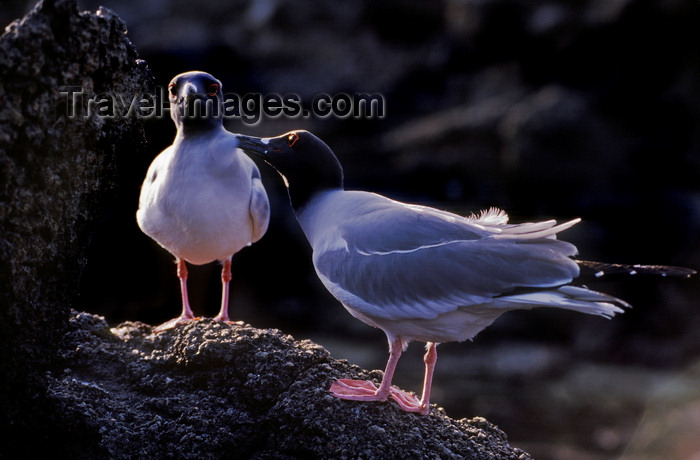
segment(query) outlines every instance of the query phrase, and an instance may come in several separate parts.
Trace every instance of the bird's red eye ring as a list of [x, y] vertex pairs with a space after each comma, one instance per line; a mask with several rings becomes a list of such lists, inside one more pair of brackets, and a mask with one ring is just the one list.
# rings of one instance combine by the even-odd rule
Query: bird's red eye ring
[[175, 83], [170, 83], [168, 87], [170, 94], [175, 95]]
[[288, 139], [288, 144], [290, 148], [292, 147], [298, 142], [300, 138], [298, 134], [293, 132], [294, 133], [289, 134]]
[[210, 96], [214, 96], [218, 93], [219, 87], [219, 85], [217, 84], [211, 84], [208, 88], [209, 92], [208, 95]]

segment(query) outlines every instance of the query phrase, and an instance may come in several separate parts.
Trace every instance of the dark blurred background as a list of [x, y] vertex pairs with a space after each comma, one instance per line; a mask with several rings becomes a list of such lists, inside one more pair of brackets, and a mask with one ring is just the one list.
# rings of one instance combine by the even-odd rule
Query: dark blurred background
[[[513, 221], [582, 217], [584, 222], [560, 236], [578, 246], [582, 258], [623, 263], [672, 264], [700, 268], [700, 3], [695, 0], [536, 1], [522, 0], [369, 1], [320, 2], [284, 0], [192, 1], [82, 0], [79, 7], [94, 10], [102, 3], [125, 19], [131, 39], [163, 88], [178, 73], [195, 69], [210, 72], [223, 82], [225, 93], [299, 94], [308, 104], [316, 93], [382, 93], [387, 115], [381, 119], [264, 118], [254, 126], [235, 120], [226, 126], [233, 132], [273, 136], [297, 127], [312, 130], [333, 148], [345, 168], [347, 188], [374, 190], [400, 200], [430, 205], [464, 214], [494, 205], [508, 211]], [[484, 416], [507, 431], [512, 443], [540, 458], [645, 458], [659, 448], [667, 459], [682, 458], [700, 446], [681, 434], [700, 432], [699, 360], [700, 356], [700, 278], [685, 280], [644, 277], [582, 278], [581, 283], [628, 300], [635, 308], [610, 321], [564, 311], [542, 310], [508, 313], [470, 343], [441, 345], [433, 399], [455, 418]], [[259, 327], [275, 327], [300, 338], [311, 338], [341, 357], [367, 368], [383, 368], [388, 353], [384, 335], [352, 318], [322, 287], [311, 267], [310, 250], [290, 210], [281, 180], [268, 166], [259, 164], [274, 209], [270, 228], [263, 240], [235, 255], [231, 315]], [[140, 186], [151, 159], [172, 142], [175, 130], [170, 118], [146, 121], [149, 156], [122, 155], [118, 194], [94, 234], [82, 282], [82, 309], [105, 316], [110, 325], [132, 319], [155, 325], [179, 314], [180, 299], [172, 256], [140, 232], [135, 221]], [[221, 300], [218, 264], [190, 268], [190, 297], [196, 314], [214, 316]], [[414, 343], [400, 363], [395, 383], [418, 392], [422, 379], [422, 348]], [[16, 2], [0, 10], [3, 25], [29, 11], [32, 2]]]

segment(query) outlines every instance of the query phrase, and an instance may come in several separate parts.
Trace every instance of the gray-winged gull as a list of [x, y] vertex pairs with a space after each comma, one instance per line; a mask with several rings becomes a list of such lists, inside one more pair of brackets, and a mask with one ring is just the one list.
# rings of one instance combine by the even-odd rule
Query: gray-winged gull
[[[577, 262], [571, 258], [578, 252], [573, 244], [555, 239], [555, 235], [581, 221], [576, 219], [557, 225], [554, 220], [511, 225], [505, 212], [492, 208], [476, 216], [466, 217], [424, 206], [402, 203], [374, 193], [343, 190], [343, 169], [329, 146], [307, 131], [294, 131], [277, 137], [263, 139], [240, 136], [241, 148], [262, 157], [283, 176], [297, 218], [313, 250], [313, 265], [323, 284], [353, 316], [370, 325], [382, 329], [388, 337], [390, 353], [383, 380], [378, 389], [372, 382], [341, 379], [332, 384], [330, 392], [339, 398], [363, 401], [383, 401], [392, 398], [406, 411], [428, 414], [432, 376], [437, 357], [437, 343], [471, 339], [507, 310], [554, 307], [610, 318], [629, 305], [625, 301], [569, 283], [580, 274]], [[413, 340], [427, 342], [423, 393], [421, 399], [390, 385], [402, 350]], [[691, 269], [675, 273], [673, 267], [652, 267], [666, 270], [672, 274], [690, 275]], [[624, 268], [620, 265], [597, 264], [593, 269]], [[638, 271], [644, 271], [644, 266], [636, 266]]]
[[170, 114], [178, 130], [173, 143], [155, 158], [149, 168], [141, 190], [137, 220], [142, 231], [175, 256], [182, 297], [182, 312], [180, 316], [157, 327], [156, 331], [163, 330], [194, 319], [187, 292], [187, 262], [197, 265], [215, 261], [223, 262], [221, 308], [215, 320], [228, 321], [229, 283], [231, 279], [231, 262], [233, 254], [259, 240], [267, 230], [269, 219], [269, 202], [256, 165], [239, 147], [238, 137], [223, 128], [222, 83], [207, 73], [194, 71], [181, 74], [173, 78], [169, 85]]

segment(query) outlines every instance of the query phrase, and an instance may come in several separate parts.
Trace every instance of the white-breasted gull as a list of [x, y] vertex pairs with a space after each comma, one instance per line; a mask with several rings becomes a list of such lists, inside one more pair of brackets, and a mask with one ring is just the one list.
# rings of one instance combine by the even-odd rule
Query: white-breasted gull
[[232, 256], [243, 248], [259, 240], [267, 230], [270, 212], [269, 203], [257, 166], [239, 147], [238, 136], [227, 131], [223, 126], [222, 85], [220, 81], [205, 72], [194, 71], [176, 75], [169, 84], [170, 115], [178, 129], [173, 143], [152, 161], [142, 186], [137, 214], [137, 222], [142, 231], [175, 256], [182, 297], [182, 312], [179, 316], [157, 327], [157, 332], [194, 319], [187, 292], [187, 262], [198, 265], [216, 261], [222, 262], [222, 295], [220, 311], [214, 320], [229, 321], [228, 307]]
[[[406, 411], [428, 414], [437, 343], [471, 339], [506, 311], [539, 307], [556, 307], [608, 318], [622, 312], [627, 303], [612, 296], [568, 284], [579, 274], [578, 262], [571, 258], [578, 252], [573, 244], [556, 239], [556, 234], [575, 225], [580, 219], [558, 224], [553, 220], [509, 225], [507, 213], [493, 208], [475, 216], [465, 217], [425, 206], [402, 203], [374, 193], [344, 190], [342, 167], [331, 149], [312, 133], [301, 130], [270, 138], [240, 137], [240, 148], [260, 156], [283, 176], [297, 218], [312, 248], [312, 261], [320, 280], [354, 317], [385, 332], [391, 353], [379, 389], [372, 382], [341, 379], [332, 384], [330, 392], [339, 398], [363, 401], [384, 401], [391, 397]], [[401, 353], [409, 341], [427, 342], [422, 399], [390, 385]], [[689, 276], [694, 271], [671, 267], [650, 266], [649, 271]], [[592, 263], [595, 270], [624, 269], [622, 265]], [[645, 271], [645, 266], [636, 266], [637, 271]]]

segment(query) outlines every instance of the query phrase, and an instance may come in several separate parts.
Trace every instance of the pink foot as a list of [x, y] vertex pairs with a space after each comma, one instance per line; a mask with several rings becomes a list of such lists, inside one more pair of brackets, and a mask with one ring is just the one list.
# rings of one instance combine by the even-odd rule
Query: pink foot
[[186, 316], [179, 316], [160, 325], [154, 328], [154, 331], [157, 333], [185, 324], [198, 318]]
[[[337, 379], [331, 386], [329, 391], [332, 395], [341, 399], [360, 401], [386, 401], [388, 396], [380, 396], [378, 393], [378, 388], [370, 381], [343, 379]], [[400, 389], [395, 386], [391, 386], [388, 397], [397, 402], [401, 409], [407, 412], [417, 412], [426, 415], [429, 413], [429, 407], [423, 405], [417, 397]]]
[[378, 394], [378, 389], [372, 382], [368, 381], [345, 379], [337, 379], [331, 386], [329, 391], [335, 396], [342, 399], [361, 401], [386, 401], [387, 396]]
[[220, 314], [213, 318], [214, 322], [215, 321], [230, 323], [232, 322], [228, 315], [222, 315]]
[[407, 412], [417, 412], [423, 415], [427, 415], [431, 409], [414, 395], [408, 393], [392, 385], [389, 397], [395, 401], [401, 408], [403, 410]]

